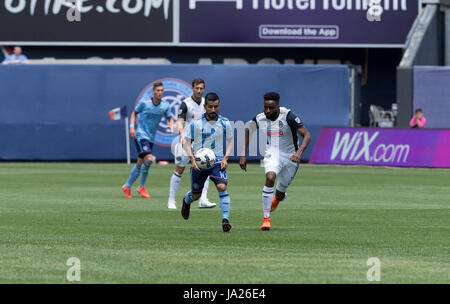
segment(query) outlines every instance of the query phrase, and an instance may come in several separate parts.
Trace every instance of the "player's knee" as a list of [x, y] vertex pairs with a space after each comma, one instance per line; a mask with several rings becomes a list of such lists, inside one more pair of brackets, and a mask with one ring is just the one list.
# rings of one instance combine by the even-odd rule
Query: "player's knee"
[[266, 175], [266, 186], [271, 187], [273, 187], [275, 182], [276, 176], [275, 172], [268, 172]]
[[220, 192], [222, 192], [226, 190], [227, 188], [226, 184], [220, 184], [216, 185], [217, 190]]
[[142, 166], [142, 165], [144, 161], [144, 159], [139, 157], [137, 160], [137, 162], [138, 166]]
[[197, 200], [200, 198], [201, 194], [202, 193], [191, 193], [192, 198], [196, 201]]
[[150, 163], [153, 161], [153, 156], [150, 154], [149, 154], [145, 156], [144, 161]]
[[175, 171], [180, 175], [182, 175], [184, 171], [185, 167], [182, 167], [176, 166]]

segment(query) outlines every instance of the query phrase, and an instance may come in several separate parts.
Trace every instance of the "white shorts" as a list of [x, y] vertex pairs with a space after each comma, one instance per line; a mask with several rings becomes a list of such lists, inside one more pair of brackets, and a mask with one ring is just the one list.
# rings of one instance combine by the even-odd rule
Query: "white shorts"
[[175, 145], [174, 153], [175, 155], [174, 161], [176, 166], [182, 167], [186, 167], [190, 160], [188, 155], [187, 154], [187, 153], [183, 148], [180, 142]]
[[296, 174], [299, 167], [299, 163], [294, 162], [290, 160], [292, 154], [288, 155], [275, 155], [265, 154], [264, 161], [265, 173], [271, 172], [275, 172], [277, 180], [277, 184], [276, 189], [281, 192], [286, 192], [290, 184], [294, 178]]

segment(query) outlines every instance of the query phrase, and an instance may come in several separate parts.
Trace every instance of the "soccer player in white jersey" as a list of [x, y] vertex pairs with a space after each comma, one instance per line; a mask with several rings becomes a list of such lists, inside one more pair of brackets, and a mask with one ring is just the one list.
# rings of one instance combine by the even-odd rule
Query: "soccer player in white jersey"
[[[175, 197], [180, 184], [182, 175], [186, 166], [190, 161], [189, 157], [183, 147], [186, 141], [184, 128], [188, 126], [193, 119], [201, 117], [205, 113], [203, 96], [205, 88], [205, 81], [200, 78], [195, 78], [192, 82], [193, 95], [182, 102], [179, 109], [177, 122], [176, 122], [178, 131], [180, 136], [180, 142], [176, 145], [174, 150], [175, 158], [175, 164], [176, 166], [170, 181], [170, 187], [168, 203], [168, 209], [176, 209]], [[212, 208], [216, 206], [216, 204], [209, 201], [207, 195], [209, 184], [209, 178], [205, 182], [200, 200], [198, 206], [200, 208]]]
[[[265, 185], [262, 192], [262, 198], [264, 218], [261, 230], [270, 230], [271, 226], [270, 221], [270, 213], [276, 209], [279, 203], [286, 198], [286, 192], [298, 169], [302, 153], [307, 147], [311, 138], [309, 132], [303, 124], [300, 118], [291, 111], [279, 105], [280, 95], [275, 92], [269, 92], [264, 95], [264, 112], [259, 114], [253, 118], [245, 132], [244, 148], [240, 160], [240, 168], [246, 171], [246, 151], [248, 147], [251, 135], [258, 127], [263, 134], [267, 135], [267, 143], [264, 158], [264, 163], [266, 178]], [[303, 138], [300, 147], [298, 145], [298, 134]], [[277, 178], [277, 183], [275, 197], [273, 194], [275, 181]]]
[[[205, 98], [205, 113], [199, 118], [192, 121], [186, 131], [186, 143], [185, 148], [190, 158], [192, 166], [190, 171], [191, 177], [191, 189], [183, 199], [181, 214], [186, 221], [189, 217], [191, 203], [199, 199], [204, 183], [208, 177], [215, 183], [219, 195], [222, 214], [222, 228], [224, 232], [229, 232], [231, 228], [229, 220], [230, 206], [230, 198], [227, 189], [228, 178], [226, 170], [228, 166], [228, 158], [233, 149], [233, 138], [234, 132], [228, 119], [219, 115], [220, 100], [216, 93], [208, 93]], [[202, 148], [208, 148], [214, 151], [216, 158], [214, 165], [208, 169], [200, 169], [195, 162], [195, 153]], [[225, 154], [223, 145], [224, 137], [226, 138], [226, 149]]]

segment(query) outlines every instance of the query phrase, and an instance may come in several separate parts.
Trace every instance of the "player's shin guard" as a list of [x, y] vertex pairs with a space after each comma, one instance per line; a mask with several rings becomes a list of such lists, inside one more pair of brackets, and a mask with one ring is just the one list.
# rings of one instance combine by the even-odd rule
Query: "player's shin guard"
[[230, 198], [228, 193], [226, 189], [225, 191], [221, 192], [219, 192], [220, 202], [221, 207], [222, 211], [222, 218], [227, 220], [229, 219], [230, 205]]
[[144, 161], [144, 162], [141, 169], [140, 178], [140, 186], [141, 188], [145, 186], [146, 180], [149, 172], [150, 166], [151, 163], [147, 162]]
[[262, 193], [262, 200], [263, 206], [264, 218], [270, 217], [270, 213], [273, 196], [273, 187], [270, 187], [264, 186]]
[[192, 195], [190, 191], [188, 192], [187, 193], [184, 199], [184, 200], [186, 204], [190, 204], [194, 201], [194, 197], [193, 199]]
[[179, 187], [181, 180], [181, 175], [174, 171], [170, 181], [170, 187], [169, 198], [169, 202], [170, 200], [174, 201], [176, 196], [177, 191]]
[[130, 173], [129, 177], [125, 184], [126, 187], [128, 188], [132, 187], [131, 186], [134, 182], [139, 176], [140, 175], [141, 167], [140, 165], [136, 164], [132, 169]]

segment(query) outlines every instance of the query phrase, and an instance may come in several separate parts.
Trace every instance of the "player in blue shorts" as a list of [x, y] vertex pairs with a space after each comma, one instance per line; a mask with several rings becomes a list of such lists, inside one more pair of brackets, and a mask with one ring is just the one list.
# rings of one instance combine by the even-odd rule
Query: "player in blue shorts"
[[[122, 188], [127, 198], [131, 198], [131, 186], [138, 177], [140, 177], [140, 184], [137, 189], [138, 193], [145, 198], [151, 198], [145, 188], [146, 181], [153, 158], [152, 154], [152, 150], [156, 132], [159, 124], [163, 116], [167, 118], [169, 122], [168, 128], [172, 133], [174, 121], [170, 108], [170, 104], [162, 99], [164, 92], [164, 88], [161, 82], [154, 83], [152, 91], [153, 95], [152, 98], [144, 97], [140, 99], [131, 116], [130, 123], [130, 136], [135, 139], [136, 146], [138, 151], [138, 159], [136, 164], [131, 171], [128, 179]], [[138, 123], [137, 128], [135, 127], [136, 119]]]
[[[222, 213], [222, 227], [224, 232], [230, 231], [231, 227], [229, 220], [230, 204], [230, 198], [227, 189], [228, 178], [226, 170], [228, 165], [228, 159], [233, 147], [233, 131], [230, 123], [228, 119], [219, 115], [220, 100], [216, 93], [208, 93], [205, 97], [205, 104], [204, 102], [205, 113], [199, 118], [192, 120], [189, 126], [186, 130], [186, 141], [185, 148], [190, 158], [192, 166], [190, 171], [191, 177], [191, 189], [183, 199], [181, 214], [186, 221], [189, 217], [191, 203], [199, 199], [202, 193], [203, 185], [208, 177], [214, 182], [218, 191]], [[202, 148], [208, 148], [214, 151], [216, 157], [216, 161], [212, 168], [206, 169], [199, 169], [195, 161], [195, 153]], [[223, 139], [225, 135], [226, 141], [226, 151], [224, 156]]]

